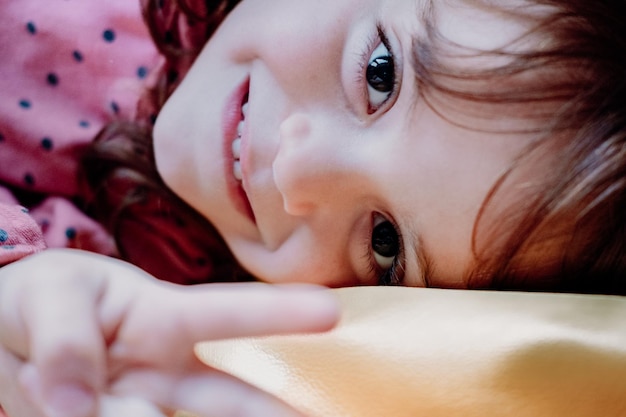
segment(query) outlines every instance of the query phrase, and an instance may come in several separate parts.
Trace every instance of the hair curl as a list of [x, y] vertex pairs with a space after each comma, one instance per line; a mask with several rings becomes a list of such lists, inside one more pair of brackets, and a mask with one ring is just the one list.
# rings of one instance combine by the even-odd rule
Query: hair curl
[[[493, 187], [484, 202], [475, 223], [473, 245], [477, 263], [466, 279], [470, 287], [594, 293], [626, 294], [626, 226], [625, 222], [626, 182], [626, 33], [622, 25], [626, 14], [626, 2], [613, 0], [586, 1], [582, 0], [531, 0], [524, 2], [524, 7], [492, 4], [484, 0], [467, 0], [531, 22], [529, 31], [513, 42], [534, 46], [529, 48], [469, 51], [447, 41], [426, 18], [427, 38], [414, 42], [415, 56], [426, 58], [414, 63], [423, 98], [440, 114], [449, 120], [445, 97], [455, 103], [453, 110], [479, 108], [485, 117], [512, 117], [523, 106], [526, 110], [517, 115], [524, 122], [522, 130], [537, 137]], [[447, 65], [442, 57], [494, 57], [493, 62], [505, 62], [500, 67], [475, 70]], [[542, 14], [527, 13], [530, 7], [541, 7]], [[528, 171], [539, 168], [540, 174]], [[522, 80], [511, 84], [510, 79]]]
[[215, 1], [197, 2], [150, 0], [142, 0], [143, 15], [157, 48], [165, 58], [154, 86], [146, 91], [140, 100], [137, 121], [113, 121], [101, 131], [82, 156], [81, 175], [86, 191], [87, 211], [104, 224], [115, 238], [121, 257], [141, 267], [157, 277], [179, 283], [199, 283], [211, 281], [240, 281], [253, 279], [238, 264], [213, 226], [203, 217], [167, 188], [157, 172], [152, 147], [152, 130], [156, 115], [190, 66], [203, 45], [237, 1]]

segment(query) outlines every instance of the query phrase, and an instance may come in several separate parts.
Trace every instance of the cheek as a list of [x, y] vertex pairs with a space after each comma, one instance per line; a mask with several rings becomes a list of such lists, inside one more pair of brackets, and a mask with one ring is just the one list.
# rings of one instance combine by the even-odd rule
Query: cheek
[[178, 170], [177, 168], [180, 164], [178, 156], [178, 147], [174, 145], [175, 141], [172, 138], [172, 128], [168, 113], [165, 107], [158, 116], [153, 132], [153, 143], [154, 155], [157, 171], [163, 179], [168, 185]]
[[160, 113], [154, 128], [153, 135], [153, 145], [156, 168], [159, 174], [168, 187], [182, 198], [184, 198], [194, 191], [187, 189], [197, 183], [193, 173], [195, 172], [193, 168], [194, 162], [192, 158], [193, 152], [191, 151], [192, 143], [181, 141], [181, 138], [189, 137], [189, 135], [179, 121], [176, 110], [175, 103], [168, 102]]
[[235, 256], [239, 260], [243, 267], [262, 281], [275, 284], [290, 283], [305, 283], [336, 287], [354, 286], [360, 283], [349, 263], [349, 255], [342, 250], [335, 249], [334, 245], [321, 246], [323, 242], [312, 242], [300, 238], [297, 231], [276, 250], [271, 251], [259, 246], [234, 243], [231, 247]]
[[202, 84], [190, 73], [165, 104], [159, 113], [153, 131], [154, 156], [157, 170], [167, 185], [174, 191], [178, 193], [191, 185], [198, 186], [197, 169], [204, 161], [197, 155], [219, 155], [213, 148], [205, 149], [208, 145], [201, 141], [209, 130], [208, 123], [212, 122], [206, 115], [212, 115], [211, 109], [207, 110], [205, 115], [198, 109], [205, 109], [196, 92]]

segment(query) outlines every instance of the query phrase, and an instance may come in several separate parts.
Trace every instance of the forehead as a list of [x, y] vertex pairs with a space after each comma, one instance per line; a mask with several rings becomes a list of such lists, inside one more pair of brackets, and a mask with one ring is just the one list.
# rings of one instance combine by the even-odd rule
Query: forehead
[[415, 230], [411, 237], [425, 253], [416, 256], [430, 259], [431, 284], [449, 284], [450, 277], [461, 278], [472, 263], [472, 243], [475, 220], [490, 191], [506, 171], [513, 166], [515, 160], [536, 138], [544, 119], [533, 117], [537, 114], [550, 114], [541, 108], [546, 104], [530, 103], [517, 93], [540, 87], [538, 71], [511, 72], [519, 52], [525, 53], [541, 47], [541, 40], [527, 35], [538, 21], [539, 12], [533, 9], [520, 14], [514, 8], [527, 2], [513, 1], [491, 8], [486, 1], [411, 2], [418, 5], [414, 15], [393, 15], [397, 26], [411, 42], [407, 62], [409, 79], [414, 79], [412, 106], [404, 102], [403, 111], [409, 114], [400, 135], [405, 137], [401, 154], [408, 158], [405, 164], [396, 163], [390, 170], [406, 169], [402, 178], [412, 178], [399, 188], [397, 206], [403, 208], [400, 218], [407, 219], [405, 230]]
[[549, 50], [553, 41], [551, 34], [539, 29], [546, 16], [554, 12], [553, 8], [521, 0], [500, 3], [486, 0], [452, 0], [439, 2], [425, 1], [414, 36], [409, 61], [415, 76], [419, 98], [427, 95], [431, 104], [457, 124], [472, 129], [495, 131], [538, 131], [554, 109], [554, 103], [549, 100], [536, 100], [543, 96], [542, 89], [547, 85], [546, 80], [554, 76], [553, 67], [538, 65], [542, 52]]
[[472, 51], [514, 50], [513, 44], [527, 32], [531, 24], [546, 13], [546, 8], [525, 0], [492, 1], [488, 0], [459, 0], [437, 1], [430, 0], [425, 2], [426, 6], [424, 17], [437, 29], [441, 36], [451, 43]]
[[555, 12], [555, 7], [548, 6], [529, 0], [509, 0], [505, 1], [489, 0], [406, 0], [401, 2], [410, 5], [415, 9], [414, 17], [409, 13], [390, 15], [393, 20], [406, 22], [412, 20], [416, 23], [414, 30], [414, 41], [436, 43], [442, 58], [452, 59], [457, 58], [455, 65], [473, 65], [483, 63], [480, 59], [487, 52], [498, 52], [508, 54], [523, 51], [544, 41], [531, 36], [534, 28], [548, 15]]

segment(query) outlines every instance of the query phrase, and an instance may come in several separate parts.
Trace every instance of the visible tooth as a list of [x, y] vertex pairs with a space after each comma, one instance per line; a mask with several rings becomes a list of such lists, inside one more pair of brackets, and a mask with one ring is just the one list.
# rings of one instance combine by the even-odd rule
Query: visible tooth
[[232, 154], [235, 160], [236, 159], [240, 159], [240, 158], [241, 138], [236, 138], [232, 143]]
[[244, 122], [242, 121], [240, 121], [237, 126], [237, 136], [240, 137], [241, 137], [243, 132], [244, 126]]
[[235, 160], [233, 164], [233, 174], [235, 178], [239, 181], [243, 180], [242, 179], [242, 177], [241, 164], [239, 160]]
[[249, 104], [248, 102], [247, 102], [243, 104], [241, 110], [243, 116], [246, 117], [248, 112]]

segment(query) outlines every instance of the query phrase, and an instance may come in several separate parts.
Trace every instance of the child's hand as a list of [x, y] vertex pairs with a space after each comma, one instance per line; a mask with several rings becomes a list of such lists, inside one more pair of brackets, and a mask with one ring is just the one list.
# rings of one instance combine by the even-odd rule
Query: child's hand
[[10, 417], [78, 417], [136, 415], [149, 417], [166, 415], [166, 410], [184, 409], [205, 416], [253, 415], [290, 416], [295, 414], [277, 400], [231, 377], [210, 369], [199, 362], [193, 353], [193, 343], [203, 340], [290, 332], [327, 330], [337, 321], [338, 311], [335, 301], [326, 292], [279, 289], [260, 284], [212, 284], [190, 287], [182, 287], [157, 281], [134, 267], [113, 259], [78, 251], [49, 250], [0, 269], [0, 401]]

